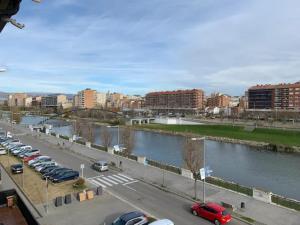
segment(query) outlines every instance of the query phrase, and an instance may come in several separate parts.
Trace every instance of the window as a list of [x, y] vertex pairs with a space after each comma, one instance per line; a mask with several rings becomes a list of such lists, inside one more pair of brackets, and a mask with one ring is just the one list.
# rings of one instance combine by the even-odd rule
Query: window
[[142, 221], [142, 218], [135, 218], [137, 219], [133, 219], [126, 224], [127, 225], [133, 225], [137, 224], [137, 223]]

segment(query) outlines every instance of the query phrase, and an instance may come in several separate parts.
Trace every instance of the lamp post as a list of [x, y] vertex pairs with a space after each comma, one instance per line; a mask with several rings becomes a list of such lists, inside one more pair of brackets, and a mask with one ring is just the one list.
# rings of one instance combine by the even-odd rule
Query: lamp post
[[205, 204], [205, 176], [206, 178], [205, 169], [205, 162], [206, 164], [205, 155], [205, 141], [206, 137], [203, 137], [199, 138], [191, 138], [191, 140], [196, 141], [200, 141], [201, 144], [203, 144], [203, 167], [204, 171], [203, 186], [203, 201]]

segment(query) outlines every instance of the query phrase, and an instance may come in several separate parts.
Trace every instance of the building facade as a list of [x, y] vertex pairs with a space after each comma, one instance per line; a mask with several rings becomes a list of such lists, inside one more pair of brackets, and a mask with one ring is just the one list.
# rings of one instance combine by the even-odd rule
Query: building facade
[[96, 106], [99, 107], [103, 107], [101, 108], [105, 107], [106, 103], [107, 97], [106, 93], [98, 92], [97, 91], [96, 98]]
[[230, 103], [231, 97], [227, 95], [219, 93], [214, 93], [209, 97], [207, 99], [206, 106], [209, 107], [217, 107], [221, 108], [228, 107]]
[[44, 107], [63, 107], [63, 106], [67, 101], [67, 97], [64, 95], [48, 95], [50, 96], [46, 96], [42, 97], [41, 106]]
[[96, 90], [88, 89], [84, 89], [86, 90], [79, 91], [78, 94], [78, 107], [80, 108], [84, 108], [88, 109], [95, 108], [96, 106], [97, 97], [97, 93]]
[[271, 84], [263, 85], [258, 85], [248, 88], [248, 105], [249, 109], [275, 109], [296, 110], [300, 110], [300, 82], [292, 84], [285, 84], [269, 85]]
[[193, 89], [191, 90], [183, 90], [171, 91], [157, 92], [153, 92], [146, 94], [145, 99], [145, 107], [149, 108], [150, 109], [203, 109], [204, 96], [204, 92], [202, 90], [198, 89]]
[[12, 107], [25, 107], [25, 101], [27, 97], [27, 94], [25, 93], [15, 93], [8, 96], [8, 105]]

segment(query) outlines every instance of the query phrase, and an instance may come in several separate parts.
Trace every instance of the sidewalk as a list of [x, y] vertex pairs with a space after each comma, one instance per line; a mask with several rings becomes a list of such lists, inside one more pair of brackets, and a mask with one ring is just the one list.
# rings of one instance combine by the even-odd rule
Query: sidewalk
[[[28, 129], [20, 128], [19, 131], [23, 133], [25, 132], [29, 135], [40, 136], [44, 140], [50, 143], [57, 145], [58, 143], [62, 146], [64, 142], [65, 148], [71, 151], [89, 158], [92, 160], [97, 160], [101, 159], [110, 162], [115, 162], [118, 166], [121, 159], [122, 165], [124, 171], [134, 178], [146, 181], [155, 185], [160, 185], [164, 184], [168, 190], [187, 196], [192, 197], [194, 196], [194, 180], [166, 171], [160, 169], [155, 167], [143, 165], [135, 161], [107, 153], [103, 151], [88, 148], [82, 145], [68, 142], [67, 140], [59, 139], [55, 137], [35, 132], [31, 133]], [[206, 200], [209, 201], [221, 202], [222, 201], [233, 205], [237, 208], [236, 212], [246, 217], [252, 218], [261, 223], [276, 225], [299, 225], [300, 217], [300, 213], [296, 211], [288, 209], [275, 205], [266, 203], [256, 200], [251, 197], [247, 196], [228, 190], [214, 186], [215, 185], [206, 184]], [[198, 198], [202, 199], [202, 182], [198, 181]], [[241, 202], [245, 202], [246, 209], [240, 209]]]

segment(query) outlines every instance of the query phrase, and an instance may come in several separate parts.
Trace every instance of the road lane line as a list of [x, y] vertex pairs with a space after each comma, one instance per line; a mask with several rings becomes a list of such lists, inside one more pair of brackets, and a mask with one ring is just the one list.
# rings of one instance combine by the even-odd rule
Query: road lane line
[[116, 182], [111, 179], [110, 179], [106, 177], [102, 177], [102, 179], [103, 179], [114, 184], [120, 184]]
[[128, 182], [121, 185], [126, 185], [138, 182], [138, 180], [134, 180], [135, 181]]
[[122, 184], [123, 182], [124, 184], [124, 182], [112, 176], [108, 176], [109, 178], [118, 182]]
[[118, 174], [118, 175], [128, 179], [129, 180], [133, 180], [131, 181], [135, 180], [123, 174]]
[[100, 182], [106, 184], [104, 185], [112, 186], [113, 186], [113, 185], [106, 181], [99, 178], [96, 178], [96, 180]]

